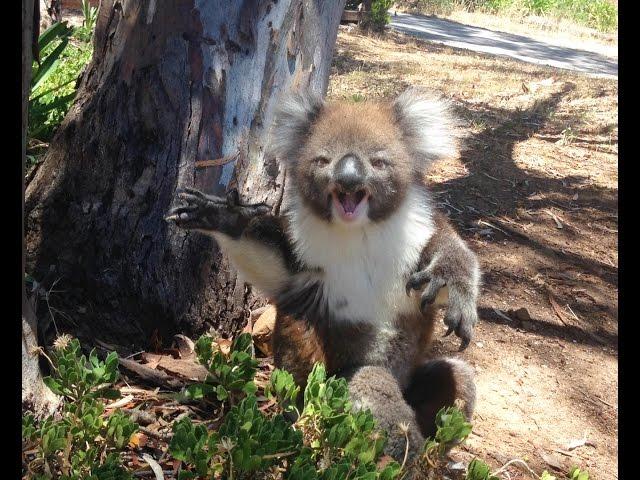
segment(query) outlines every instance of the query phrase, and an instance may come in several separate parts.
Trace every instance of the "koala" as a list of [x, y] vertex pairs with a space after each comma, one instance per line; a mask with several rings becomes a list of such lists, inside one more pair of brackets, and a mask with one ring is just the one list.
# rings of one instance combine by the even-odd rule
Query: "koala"
[[424, 182], [425, 171], [433, 161], [458, 154], [457, 125], [446, 102], [411, 88], [392, 101], [330, 102], [309, 93], [292, 93], [282, 100], [272, 129], [270, 149], [287, 168], [287, 182], [281, 216], [272, 215], [268, 204], [244, 204], [234, 189], [223, 199], [188, 188], [178, 193], [180, 204], [172, 209], [166, 219], [182, 228], [212, 235], [244, 278], [274, 302], [277, 312], [273, 341], [275, 366], [288, 370], [303, 389], [314, 362], [324, 362], [329, 373], [346, 378], [355, 408], [369, 408], [389, 438], [384, 452], [402, 463], [407, 448], [412, 459], [421, 450], [425, 437], [434, 435], [436, 411], [459, 400], [468, 419], [476, 401], [472, 367], [457, 358], [429, 359], [426, 353], [434, 332], [436, 310], [445, 306], [446, 336], [453, 332], [461, 339], [461, 351], [469, 345], [476, 322], [480, 272], [477, 258], [448, 222], [446, 216], [438, 212]]

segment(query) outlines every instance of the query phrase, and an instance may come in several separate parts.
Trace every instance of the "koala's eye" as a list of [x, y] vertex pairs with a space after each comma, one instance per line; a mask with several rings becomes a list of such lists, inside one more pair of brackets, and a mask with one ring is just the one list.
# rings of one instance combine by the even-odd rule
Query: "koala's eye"
[[330, 159], [329, 159], [326, 157], [322, 156], [318, 156], [313, 159], [313, 163], [318, 166], [321, 167], [328, 165], [330, 163]]
[[375, 169], [379, 170], [383, 170], [387, 168], [388, 167], [388, 163], [385, 159], [381, 158], [374, 158], [372, 159], [371, 160], [371, 164]]

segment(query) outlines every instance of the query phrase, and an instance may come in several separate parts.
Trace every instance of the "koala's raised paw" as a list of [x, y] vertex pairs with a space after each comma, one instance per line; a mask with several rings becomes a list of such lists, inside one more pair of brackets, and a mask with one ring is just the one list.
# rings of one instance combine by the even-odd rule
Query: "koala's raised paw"
[[232, 189], [225, 198], [205, 194], [193, 188], [186, 188], [177, 192], [177, 198], [183, 203], [171, 209], [165, 220], [173, 223], [182, 228], [190, 230], [199, 230], [209, 232], [219, 232], [236, 237], [243, 231], [250, 219], [256, 216], [263, 215], [270, 212], [271, 207], [263, 203], [246, 205], [240, 204], [239, 195], [236, 189]]
[[[477, 281], [473, 272], [469, 272], [468, 278], [461, 278], [459, 273], [455, 276], [437, 264], [431, 263], [423, 270], [414, 273], [410, 276], [406, 285], [406, 291], [409, 296], [412, 290], [421, 291], [420, 304], [420, 309], [424, 312], [438, 301], [440, 303], [440, 293], [447, 293], [447, 309], [444, 319], [445, 324], [448, 328], [445, 337], [454, 332], [461, 340], [460, 351], [465, 350], [468, 346], [473, 336], [473, 329], [478, 320], [477, 311]], [[441, 289], [446, 288], [446, 292]]]

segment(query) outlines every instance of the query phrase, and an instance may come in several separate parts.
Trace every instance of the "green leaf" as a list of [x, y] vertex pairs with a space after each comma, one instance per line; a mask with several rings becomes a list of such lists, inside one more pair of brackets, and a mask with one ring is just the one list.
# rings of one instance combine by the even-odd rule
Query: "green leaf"
[[71, 32], [73, 30], [68, 26], [66, 22], [58, 22], [53, 24], [48, 28], [39, 36], [38, 41], [38, 47], [41, 52], [54, 40], [57, 38], [67, 37]]
[[187, 398], [195, 400], [199, 400], [204, 398], [208, 395], [212, 394], [216, 389], [213, 385], [202, 383], [198, 383], [187, 386], [185, 390], [185, 394]]
[[113, 389], [105, 388], [96, 392], [99, 397], [107, 399], [114, 400], [121, 398], [121, 396], [120, 391]]
[[467, 473], [465, 479], [468, 480], [499, 480], [499, 478], [491, 475], [489, 466], [482, 461], [476, 458], [472, 460], [468, 466]]
[[63, 391], [62, 390], [62, 385], [57, 381], [53, 378], [48, 376], [43, 378], [43, 380], [46, 386], [54, 393], [58, 395], [64, 395]]
[[583, 471], [577, 467], [573, 466], [569, 473], [569, 476], [571, 480], [589, 480], [590, 477], [588, 472], [587, 471]]
[[31, 81], [31, 92], [36, 91], [41, 84], [55, 71], [59, 63], [58, 61], [60, 56], [68, 44], [68, 39], [64, 38], [58, 46], [46, 57], [35, 71]]

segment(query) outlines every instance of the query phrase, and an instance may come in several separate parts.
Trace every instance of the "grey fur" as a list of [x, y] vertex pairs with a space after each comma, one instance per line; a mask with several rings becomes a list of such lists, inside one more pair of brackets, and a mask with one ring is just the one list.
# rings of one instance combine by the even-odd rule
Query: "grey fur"
[[451, 105], [445, 100], [414, 87], [406, 90], [394, 101], [394, 108], [397, 116], [397, 120], [401, 125], [406, 144], [410, 146], [416, 159], [421, 160], [418, 170], [422, 170], [435, 160], [457, 157], [459, 146], [459, 142], [463, 135], [460, 122], [451, 112]]
[[416, 422], [415, 414], [413, 410], [404, 399], [396, 378], [388, 369], [378, 366], [363, 366], [345, 374], [349, 384], [349, 392], [355, 409], [370, 409], [377, 422], [377, 426], [387, 433], [387, 442], [383, 452], [400, 462], [404, 461], [405, 451], [409, 460], [413, 460], [420, 453], [424, 443], [424, 439]]
[[305, 137], [308, 133], [311, 125], [320, 112], [324, 103], [323, 99], [310, 90], [300, 90], [302, 91], [286, 92], [280, 99], [278, 108], [276, 112], [268, 149], [269, 153], [284, 161], [295, 161], [297, 149], [304, 144]]
[[452, 228], [443, 215], [435, 215], [436, 230], [440, 233], [427, 245], [417, 271], [410, 276], [407, 285], [407, 293], [411, 290], [421, 290], [422, 308], [426, 308], [438, 303], [437, 298], [441, 297], [442, 291], [435, 290], [445, 286], [447, 309], [444, 320], [448, 328], [447, 336], [453, 332], [462, 339], [461, 351], [468, 346], [473, 335], [473, 329], [478, 320], [477, 311], [477, 300], [479, 293], [481, 281], [481, 275], [479, 263], [476, 256]]

